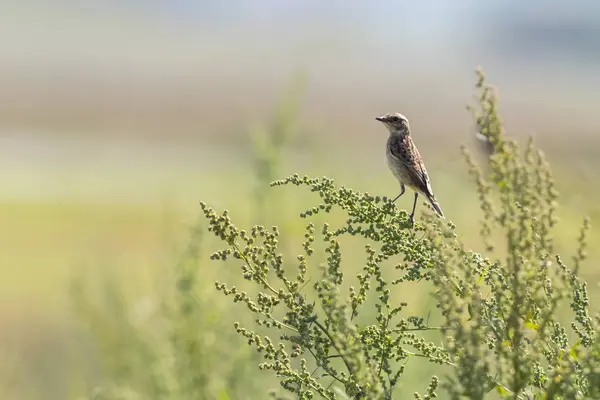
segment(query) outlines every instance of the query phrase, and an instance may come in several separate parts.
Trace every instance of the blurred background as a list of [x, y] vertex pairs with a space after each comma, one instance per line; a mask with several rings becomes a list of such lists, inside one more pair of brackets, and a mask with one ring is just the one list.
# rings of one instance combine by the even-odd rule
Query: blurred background
[[[464, 143], [476, 150], [475, 127], [464, 105], [474, 102], [475, 67], [482, 65], [492, 83], [500, 89], [501, 111], [509, 134], [522, 140], [532, 133], [552, 163], [561, 194], [558, 250], [571, 251], [583, 215], [600, 218], [600, 121], [597, 110], [600, 84], [600, 3], [591, 1], [449, 1], [169, 0], [106, 0], [102, 2], [3, 0], [0, 5], [0, 310], [1, 399], [73, 399], [88, 395], [97, 387], [115, 381], [143, 398], [178, 398], [170, 394], [186, 385], [176, 376], [152, 392], [147, 380], [172, 368], [178, 346], [174, 344], [169, 304], [178, 304], [178, 274], [194, 274], [194, 293], [189, 298], [198, 312], [184, 335], [202, 350], [188, 382], [189, 398], [264, 398], [267, 389], [278, 386], [268, 372], [259, 372], [248, 345], [231, 331], [240, 311], [214, 290], [214, 279], [236, 281], [238, 265], [228, 269], [207, 260], [216, 245], [210, 238], [189, 232], [205, 228], [197, 219], [199, 199], [229, 212], [243, 228], [255, 223], [277, 223], [290, 235], [285, 254], [297, 254], [304, 223], [295, 217], [317, 199], [297, 188], [263, 190], [270, 181], [294, 173], [330, 176], [355, 189], [388, 196], [397, 194], [398, 186], [385, 164], [383, 153], [387, 132], [373, 117], [395, 110], [407, 115], [440, 203], [469, 244], [478, 249], [477, 197], [458, 147]], [[592, 267], [600, 258], [598, 229], [593, 227], [588, 268], [583, 272], [593, 299], [598, 297], [598, 272]], [[361, 268], [360, 258], [346, 267], [351, 277]], [[406, 198], [399, 203], [404, 209], [412, 205]], [[251, 378], [252, 390], [241, 383]], [[194, 259], [193, 268], [183, 261]]]

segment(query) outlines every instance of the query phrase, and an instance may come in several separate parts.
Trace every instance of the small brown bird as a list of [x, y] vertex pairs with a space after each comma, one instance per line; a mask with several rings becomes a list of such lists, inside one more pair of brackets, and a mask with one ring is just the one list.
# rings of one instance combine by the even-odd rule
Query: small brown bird
[[411, 220], [414, 225], [414, 216], [419, 193], [426, 197], [440, 217], [444, 217], [443, 213], [434, 196], [426, 169], [418, 150], [413, 141], [410, 134], [410, 128], [408, 120], [405, 116], [399, 113], [389, 113], [375, 118], [388, 128], [390, 135], [387, 141], [386, 150], [387, 161], [390, 169], [399, 182], [401, 189], [400, 194], [393, 200], [394, 202], [405, 193], [405, 185], [412, 189], [415, 193], [413, 209], [410, 215]]

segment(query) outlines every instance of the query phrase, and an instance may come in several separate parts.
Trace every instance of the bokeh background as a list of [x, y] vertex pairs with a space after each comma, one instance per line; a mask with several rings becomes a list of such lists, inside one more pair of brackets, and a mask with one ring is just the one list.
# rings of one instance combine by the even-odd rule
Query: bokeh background
[[[197, 226], [198, 200], [229, 211], [240, 226], [261, 222], [280, 224], [291, 240], [285, 254], [296, 254], [304, 223], [296, 214], [316, 200], [299, 189], [273, 189], [261, 194], [268, 181], [294, 173], [330, 176], [358, 190], [392, 196], [399, 190], [385, 163], [383, 153], [387, 132], [373, 117], [396, 110], [410, 117], [414, 137], [427, 164], [438, 199], [467, 242], [477, 249], [477, 198], [458, 148], [464, 143], [476, 151], [475, 128], [464, 104], [473, 103], [475, 67], [482, 64], [490, 80], [500, 89], [501, 111], [509, 134], [522, 139], [532, 133], [552, 163], [561, 193], [559, 248], [570, 254], [582, 216], [591, 215], [593, 224], [600, 219], [600, 121], [598, 114], [600, 83], [600, 3], [592, 1], [397, 1], [237, 0], [105, 1], [101, 2], [5, 0], [0, 3], [0, 317], [1, 399], [78, 399], [110, 380], [140, 390], [150, 373], [147, 361], [161, 359], [164, 328], [161, 306], [176, 293], [173, 271], [189, 253], [190, 227]], [[203, 235], [196, 265], [194, 304], [202, 311], [189, 335], [199, 338], [205, 350], [194, 370], [206, 377], [194, 398], [263, 398], [264, 389], [277, 386], [268, 373], [259, 372], [244, 341], [229, 332], [241, 311], [214, 291], [214, 279], [236, 281], [237, 266], [228, 270], [207, 260], [216, 243]], [[598, 229], [592, 229], [590, 257], [583, 275], [590, 285], [592, 299], [598, 298]], [[351, 276], [361, 267], [360, 257], [344, 266]], [[410, 196], [399, 203], [409, 208]]]

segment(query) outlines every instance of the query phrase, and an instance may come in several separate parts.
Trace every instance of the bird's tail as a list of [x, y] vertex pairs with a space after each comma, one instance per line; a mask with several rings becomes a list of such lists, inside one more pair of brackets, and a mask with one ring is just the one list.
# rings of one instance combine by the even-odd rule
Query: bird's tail
[[444, 215], [439, 205], [434, 196], [427, 196], [427, 198], [430, 203], [436, 212], [440, 217], [444, 218]]

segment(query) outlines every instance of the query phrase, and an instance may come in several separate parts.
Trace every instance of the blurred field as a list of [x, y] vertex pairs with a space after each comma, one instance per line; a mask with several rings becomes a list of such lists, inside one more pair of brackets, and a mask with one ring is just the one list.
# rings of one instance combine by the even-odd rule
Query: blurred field
[[[197, 216], [199, 199], [230, 213], [240, 226], [258, 223], [254, 195], [257, 179], [250, 134], [253, 125], [268, 125], [282, 91], [298, 71], [306, 75], [306, 94], [300, 97], [300, 114], [292, 136], [284, 148], [276, 179], [294, 173], [330, 176], [355, 189], [391, 196], [398, 190], [382, 156], [387, 132], [372, 119], [383, 112], [401, 111], [410, 118], [416, 141], [426, 161], [437, 197], [468, 243], [478, 249], [477, 198], [458, 148], [464, 142], [474, 149], [473, 126], [463, 104], [471, 101], [474, 67], [481, 62], [500, 89], [502, 110], [509, 132], [521, 138], [533, 132], [553, 164], [561, 193], [561, 228], [556, 232], [557, 250], [570, 252], [583, 216], [592, 216], [590, 258], [583, 272], [593, 300], [600, 300], [598, 271], [600, 230], [594, 226], [600, 218], [600, 125], [594, 108], [600, 81], [593, 79], [598, 60], [566, 59], [559, 54], [511, 59], [495, 52], [480, 25], [473, 25], [480, 35], [442, 25], [443, 17], [427, 21], [427, 9], [412, 10], [425, 23], [437, 24], [433, 32], [416, 23], [392, 29], [388, 18], [402, 10], [384, 2], [373, 8], [321, 6], [316, 2], [263, 5], [260, 11], [240, 0], [231, 15], [216, 6], [206, 15], [182, 1], [167, 10], [125, 1], [126, 6], [109, 3], [92, 11], [68, 1], [33, 8], [33, 2], [8, 2], [0, 7], [0, 313], [0, 349], [6, 361], [0, 382], [0, 398], [45, 399], [75, 398], [103, 379], [94, 339], [79, 327], [68, 288], [75, 277], [88, 276], [90, 285], [103, 285], [99, 276], [109, 275], [124, 290], [127, 305], [139, 304], [140, 299], [158, 297], [184, 247]], [[316, 198], [298, 189], [273, 189], [267, 223], [277, 223], [293, 238], [284, 250], [294, 255], [304, 222], [295, 217]], [[206, 259], [215, 242], [205, 239], [199, 274], [207, 301], [223, 311], [218, 318], [229, 330], [237, 312], [210, 290], [213, 280], [222, 278], [222, 270]], [[245, 346], [234, 339], [215, 348], [223, 352]], [[350, 275], [360, 268], [359, 260], [344, 266]], [[410, 206], [408, 198], [401, 199], [402, 207]], [[463, 1], [465, 13], [472, 8]]]
[[[11, 327], [2, 334], [2, 342], [9, 349], [17, 349], [20, 359], [15, 372], [20, 379], [32, 383], [44, 393], [51, 389], [52, 398], [64, 398], [66, 389], [81, 378], [79, 351], [85, 348], [78, 329], [74, 329], [68, 286], [73, 277], [88, 276], [86, 271], [100, 270], [100, 277], [109, 274], [123, 287], [131, 308], [161, 287], [161, 275], [168, 274], [187, 239], [187, 229], [194, 221], [198, 211], [197, 200], [202, 199], [222, 209], [228, 208], [239, 225], [248, 226], [256, 220], [252, 217], [252, 195], [253, 173], [241, 162], [213, 175], [176, 167], [167, 172], [159, 168], [129, 171], [137, 180], [111, 173], [89, 173], [84, 183], [76, 171], [50, 174], [38, 171], [30, 184], [54, 186], [54, 195], [37, 194], [27, 198], [3, 200], [0, 207], [0, 218], [3, 222], [1, 262], [4, 277], [0, 285], [3, 324]], [[473, 186], [466, 182], [464, 169], [456, 166], [444, 171], [438, 166], [430, 172], [447, 214], [457, 224], [466, 241], [477, 248], [476, 199]], [[366, 159], [358, 154], [337, 156], [337, 163], [323, 162], [308, 169], [339, 178], [339, 182], [374, 193], [388, 194], [396, 189], [380, 158]], [[598, 215], [600, 211], [592, 199], [598, 196], [597, 190], [587, 195], [584, 202], [578, 194], [587, 186], [568, 184], [568, 174], [563, 172], [561, 182], [563, 198], [569, 206], [561, 209], [562, 224], [557, 236], [558, 250], [571, 251], [582, 214]], [[280, 207], [271, 218], [292, 235], [301, 235], [305, 223], [295, 217], [302, 207], [316, 201], [315, 197], [298, 189], [270, 189], [283, 197]], [[600, 257], [597, 247], [592, 246], [589, 261], [583, 275], [589, 282], [592, 299], [600, 299], [597, 285], [599, 278], [594, 266]], [[205, 283], [224, 278], [221, 266], [205, 260], [199, 273]], [[357, 159], [366, 164], [359, 176], [339, 165], [352, 165]], [[349, 260], [362, 260], [362, 251], [347, 248]], [[87, 380], [94, 381], [94, 365], [86, 358]], [[291, 240], [296, 244], [283, 247], [291, 256], [299, 251], [298, 240]], [[224, 314], [221, 318], [227, 330], [235, 318]], [[351, 275], [360, 264], [349, 261], [345, 267]], [[63, 196], [57, 191], [62, 182], [76, 182], [75, 186], [65, 185]], [[103, 280], [92, 273], [91, 284], [103, 285]], [[21, 382], [11, 393], [22, 395], [24, 387]], [[217, 244], [210, 240], [203, 245], [207, 252]], [[286, 166], [291, 171], [303, 171], [302, 165]], [[423, 295], [407, 291], [401, 295], [409, 298]], [[591, 243], [598, 242], [598, 230], [594, 228]], [[217, 296], [214, 300], [225, 306], [224, 300]], [[226, 151], [220, 150], [219, 154], [226, 158]], [[236, 348], [244, 344], [230, 343]]]

